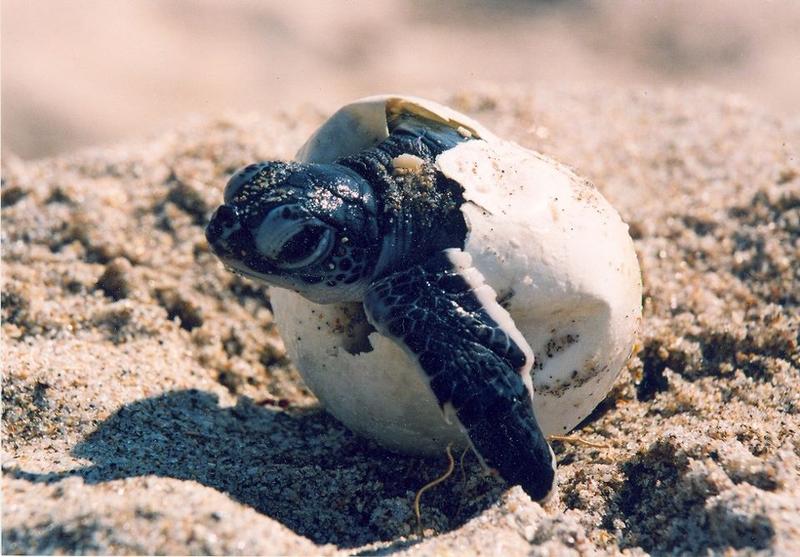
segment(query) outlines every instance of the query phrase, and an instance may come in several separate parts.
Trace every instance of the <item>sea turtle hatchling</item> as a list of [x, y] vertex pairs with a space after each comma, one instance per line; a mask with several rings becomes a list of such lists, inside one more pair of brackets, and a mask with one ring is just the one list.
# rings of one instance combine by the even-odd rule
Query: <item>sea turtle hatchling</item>
[[401, 95], [364, 98], [341, 108], [313, 134], [292, 162], [259, 162], [236, 172], [224, 189], [224, 204], [216, 210], [205, 232], [213, 252], [233, 271], [269, 286], [275, 319], [289, 353], [310, 388], [332, 414], [352, 429], [396, 450], [421, 453], [442, 451], [450, 444], [469, 446], [510, 484], [519, 484], [535, 500], [547, 499], [555, 487], [555, 460], [545, 436], [565, 433], [587, 416], [608, 391], [631, 350], [641, 316], [641, 276], [627, 225], [594, 187], [557, 162], [497, 137], [469, 117], [430, 101]]

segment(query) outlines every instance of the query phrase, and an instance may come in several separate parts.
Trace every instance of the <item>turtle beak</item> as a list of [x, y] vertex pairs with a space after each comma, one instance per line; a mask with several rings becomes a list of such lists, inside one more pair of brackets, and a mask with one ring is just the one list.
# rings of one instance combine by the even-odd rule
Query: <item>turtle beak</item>
[[234, 238], [243, 230], [235, 207], [228, 205], [221, 205], [213, 214], [205, 230], [206, 239], [214, 252], [219, 255], [231, 253], [234, 242]]
[[254, 241], [251, 233], [242, 223], [240, 215], [235, 206], [225, 204], [221, 206], [213, 213], [205, 231], [205, 235], [212, 252], [218, 257], [227, 269], [238, 274], [244, 275], [260, 282], [269, 282], [269, 276], [274, 275], [275, 271], [267, 260], [262, 257], [254, 246]]

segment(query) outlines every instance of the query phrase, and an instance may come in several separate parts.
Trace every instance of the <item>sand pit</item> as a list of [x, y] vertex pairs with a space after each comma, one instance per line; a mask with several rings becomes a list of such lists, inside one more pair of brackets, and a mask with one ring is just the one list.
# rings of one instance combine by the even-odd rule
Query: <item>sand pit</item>
[[446, 458], [421, 459], [396, 455], [355, 436], [323, 411], [286, 359], [264, 289], [226, 272], [208, 250], [202, 230], [229, 173], [254, 159], [288, 158], [325, 115], [307, 110], [202, 121], [144, 143], [27, 163], [4, 154], [2, 197], [3, 283], [3, 548], [4, 553], [473, 554], [525, 555], [770, 550], [778, 554], [800, 553], [800, 355], [798, 348], [800, 289], [800, 130], [737, 98], [712, 91], [570, 90], [528, 92], [485, 88], [442, 99], [500, 134], [568, 163], [592, 179], [630, 224], [642, 267], [645, 291], [643, 331], [635, 354], [607, 398], [578, 431], [607, 449], [555, 444], [561, 479], [560, 498], [544, 508], [483, 472], [471, 456], [451, 479], [423, 496], [424, 540], [415, 536], [414, 491], [446, 468]]

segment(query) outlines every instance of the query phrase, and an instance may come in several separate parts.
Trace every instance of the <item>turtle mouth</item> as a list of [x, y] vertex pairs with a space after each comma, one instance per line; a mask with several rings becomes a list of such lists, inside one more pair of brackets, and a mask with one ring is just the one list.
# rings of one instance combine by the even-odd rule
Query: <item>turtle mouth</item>
[[231, 273], [263, 283], [271, 283], [268, 276], [254, 271], [242, 265], [236, 264], [238, 263], [228, 259], [220, 258], [225, 269]]
[[293, 274], [287, 274], [284, 269], [278, 268], [267, 259], [258, 254], [237, 256], [237, 252], [223, 249], [218, 246], [212, 245], [212, 251], [218, 258], [226, 270], [239, 276], [253, 280], [258, 283], [268, 286], [277, 286], [298, 291], [305, 285], [316, 284], [323, 281], [322, 277]]
[[238, 259], [230, 254], [223, 254], [215, 252], [226, 270], [241, 277], [247, 278], [268, 286], [275, 285], [281, 285], [286, 282], [285, 278], [279, 275], [277, 269], [262, 269], [265, 265], [262, 263], [256, 266], [249, 265], [246, 261]]

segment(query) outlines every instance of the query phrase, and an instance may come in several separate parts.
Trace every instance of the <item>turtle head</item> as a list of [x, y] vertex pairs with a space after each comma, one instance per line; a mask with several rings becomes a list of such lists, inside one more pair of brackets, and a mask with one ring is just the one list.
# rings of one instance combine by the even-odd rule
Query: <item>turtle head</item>
[[263, 162], [243, 168], [231, 178], [224, 190], [224, 204], [215, 211], [206, 229], [206, 237], [213, 251], [229, 269], [260, 282], [290, 289], [317, 303], [359, 300], [370, 282], [381, 242], [378, 231], [377, 206], [372, 188], [368, 182], [353, 171], [336, 164], [309, 164], [278, 162]]

